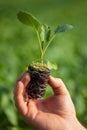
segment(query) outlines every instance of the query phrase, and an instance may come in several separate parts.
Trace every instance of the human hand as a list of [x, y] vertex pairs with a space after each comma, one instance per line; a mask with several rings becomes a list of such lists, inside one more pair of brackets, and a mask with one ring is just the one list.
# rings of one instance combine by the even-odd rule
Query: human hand
[[27, 122], [27, 123], [32, 125], [35, 129], [40, 130], [85, 130], [85, 129], [79, 122], [76, 117], [76, 114], [74, 106], [69, 94], [69, 93], [61, 79], [52, 77], [52, 76], [49, 77], [48, 84], [52, 87], [54, 94], [46, 99], [29, 99], [27, 94], [26, 91], [26, 87], [27, 85], [30, 81], [30, 77], [28, 73], [26, 71], [17, 81], [14, 92], [14, 95], [15, 103], [17, 107], [21, 114]]

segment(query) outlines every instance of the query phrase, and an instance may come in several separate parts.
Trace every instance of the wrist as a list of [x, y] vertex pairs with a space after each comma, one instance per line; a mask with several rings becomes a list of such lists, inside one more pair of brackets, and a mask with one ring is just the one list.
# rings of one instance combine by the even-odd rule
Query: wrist
[[87, 130], [79, 121], [76, 117], [73, 123], [73, 127], [72, 128], [74, 127], [75, 128], [71, 130]]

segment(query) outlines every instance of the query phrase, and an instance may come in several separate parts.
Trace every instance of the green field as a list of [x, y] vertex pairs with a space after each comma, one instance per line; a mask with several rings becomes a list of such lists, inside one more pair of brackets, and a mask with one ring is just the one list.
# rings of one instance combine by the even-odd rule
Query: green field
[[[54, 30], [57, 25], [66, 24], [71, 24], [74, 26], [73, 30], [66, 32], [58, 34], [55, 39], [52, 43], [45, 55], [45, 61], [49, 60], [53, 62], [56, 62], [58, 66], [58, 71], [52, 70], [51, 74], [53, 75], [53, 76], [62, 78], [66, 85], [71, 95], [71, 96], [76, 108], [78, 118], [83, 125], [87, 127], [87, 71], [87, 0], [65, 0], [28, 0], [16, 0], [12, 1], [10, 0], [4, 1], [6, 0], [0, 0], [0, 130], [27, 130], [32, 129], [25, 123], [23, 119], [20, 115], [15, 107], [13, 97], [13, 91], [16, 79], [25, 69], [32, 61], [38, 61], [40, 52], [38, 48], [39, 48], [35, 33], [34, 32], [30, 27], [26, 26], [19, 22], [17, 18], [17, 14], [20, 10], [27, 11], [31, 13], [37, 17], [42, 23], [46, 23], [53, 28]], [[47, 91], [45, 97], [53, 94], [48, 86]]]

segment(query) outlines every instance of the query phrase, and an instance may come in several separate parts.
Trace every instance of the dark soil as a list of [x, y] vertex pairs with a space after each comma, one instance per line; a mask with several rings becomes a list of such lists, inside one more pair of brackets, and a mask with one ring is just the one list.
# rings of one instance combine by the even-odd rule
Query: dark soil
[[30, 75], [31, 79], [27, 87], [27, 91], [29, 96], [29, 98], [36, 98], [34, 99], [41, 98], [45, 93], [45, 91], [48, 80], [48, 78], [50, 74], [50, 70], [48, 68], [44, 67], [40, 68], [42, 67], [38, 68], [34, 67], [31, 65], [28, 66], [28, 71]]

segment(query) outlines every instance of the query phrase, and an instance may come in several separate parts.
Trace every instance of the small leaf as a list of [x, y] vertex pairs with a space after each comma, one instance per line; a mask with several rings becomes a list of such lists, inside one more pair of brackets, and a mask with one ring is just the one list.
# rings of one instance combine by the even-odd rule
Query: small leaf
[[40, 38], [42, 43], [46, 42], [45, 41], [45, 29], [43, 24], [40, 29]]
[[40, 33], [39, 31], [40, 35], [41, 41], [44, 43], [49, 41], [51, 33], [50, 27], [44, 24], [43, 24], [40, 29]]
[[23, 24], [33, 27], [33, 28], [39, 30], [37, 29], [41, 26], [41, 22], [40, 24], [39, 20], [36, 19], [32, 14], [20, 11], [17, 15], [18, 18]]
[[51, 70], [52, 69], [57, 70], [58, 66], [57, 68], [57, 64], [49, 61], [47, 63], [47, 67]]
[[55, 30], [55, 33], [64, 32], [69, 30], [73, 28], [73, 26], [68, 24], [64, 24], [66, 25], [62, 25], [58, 26]]
[[50, 39], [51, 34], [51, 30], [49, 26], [47, 31], [46, 38], [47, 43]]

